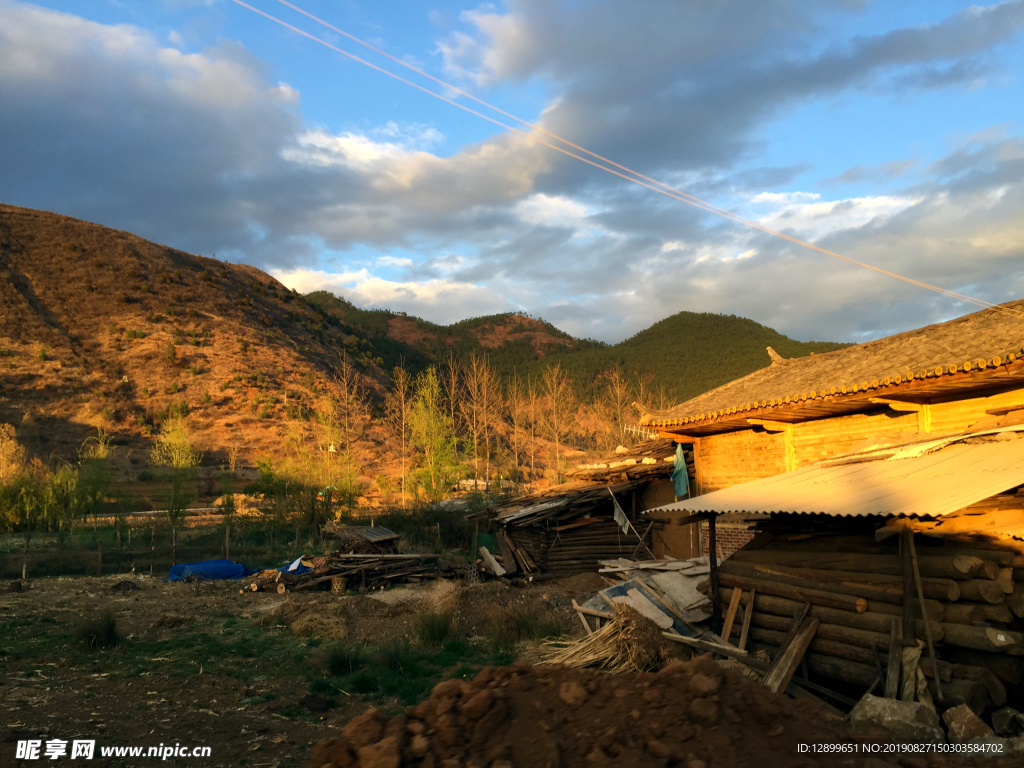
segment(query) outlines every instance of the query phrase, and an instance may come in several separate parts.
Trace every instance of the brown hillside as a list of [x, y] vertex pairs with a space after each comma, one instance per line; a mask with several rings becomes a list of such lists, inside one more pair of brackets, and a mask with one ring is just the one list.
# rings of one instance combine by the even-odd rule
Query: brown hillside
[[[226, 446], [238, 445], [243, 465], [264, 453], [275, 454], [287, 429], [286, 414], [311, 404], [317, 380], [327, 377], [345, 349], [358, 360], [367, 345], [331, 326], [302, 298], [260, 270], [181, 252], [102, 226], [54, 214], [0, 204], [0, 422], [13, 422], [31, 454], [39, 457], [70, 456], [85, 437], [102, 425], [135, 455], [124, 468], [128, 475], [142, 471], [148, 432], [172, 404], [187, 403], [196, 440], [207, 454], [203, 464], [216, 466], [226, 462]], [[361, 367], [372, 375], [380, 372], [365, 360]]]

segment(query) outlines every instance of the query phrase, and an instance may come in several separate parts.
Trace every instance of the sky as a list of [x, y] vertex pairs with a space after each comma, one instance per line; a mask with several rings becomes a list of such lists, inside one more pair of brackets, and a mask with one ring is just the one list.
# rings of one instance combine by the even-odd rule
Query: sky
[[[507, 311], [527, 312], [577, 336], [616, 343], [681, 310], [747, 316], [800, 340], [864, 341], [965, 314], [978, 308], [736, 224], [553, 151], [523, 134], [502, 128], [375, 71], [229, 0], [52, 0], [35, 4], [0, 0], [0, 202], [53, 211], [121, 229], [187, 251], [261, 267], [300, 292], [327, 289], [361, 307], [400, 310], [442, 323]], [[502, 3], [293, 0], [292, 4], [457, 88], [633, 170], [762, 224], [860, 261], [991, 303], [1024, 298], [1024, 0], [976, 4], [939, 0], [644, 0], [512, 0]], [[303, 16], [279, 0], [246, 0], [252, 6], [470, 108], [488, 111]]]

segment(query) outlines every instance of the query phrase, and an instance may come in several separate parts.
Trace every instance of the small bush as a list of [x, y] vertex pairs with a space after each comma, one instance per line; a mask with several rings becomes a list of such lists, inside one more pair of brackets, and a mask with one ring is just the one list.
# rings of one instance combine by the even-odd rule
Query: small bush
[[189, 372], [194, 376], [199, 374], [200, 370], [198, 367], [193, 365], [189, 368]]
[[203, 403], [209, 405], [212, 401], [212, 397], [209, 392], [205, 392], [203, 396], [202, 401]]
[[38, 351], [38, 359], [41, 361], [46, 361], [48, 358], [48, 350], [45, 345], [41, 345]]
[[129, 329], [127, 332], [127, 337], [130, 339], [141, 339], [145, 338], [145, 333], [139, 330]]
[[166, 364], [173, 367], [177, 364], [177, 351], [174, 343], [172, 342], [165, 347], [163, 359]]
[[100, 615], [85, 622], [78, 630], [78, 637], [81, 643], [91, 650], [111, 648], [120, 646], [125, 642], [118, 632], [116, 618], [111, 610], [105, 609]]
[[423, 613], [419, 618], [418, 637], [421, 644], [429, 648], [440, 649], [457, 637], [457, 631], [454, 614], [450, 611], [440, 610]]

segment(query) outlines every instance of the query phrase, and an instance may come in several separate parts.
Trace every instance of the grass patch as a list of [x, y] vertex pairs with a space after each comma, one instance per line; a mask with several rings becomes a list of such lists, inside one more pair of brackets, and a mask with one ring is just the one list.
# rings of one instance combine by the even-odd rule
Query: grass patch
[[457, 639], [457, 631], [454, 614], [451, 610], [438, 610], [424, 613], [419, 617], [418, 638], [421, 644], [429, 648], [440, 649], [450, 642]]
[[519, 642], [526, 640], [536, 640], [561, 634], [561, 628], [556, 621], [538, 615], [524, 606], [510, 606], [495, 613], [488, 622], [487, 637], [495, 652], [511, 653]]
[[89, 650], [94, 650], [118, 647], [124, 644], [124, 640], [117, 630], [117, 622], [113, 612], [108, 609], [84, 623], [78, 630], [78, 640]]
[[363, 667], [365, 662], [365, 653], [362, 646], [351, 646], [337, 645], [330, 650], [327, 657], [327, 669], [331, 676], [340, 677], [354, 673]]

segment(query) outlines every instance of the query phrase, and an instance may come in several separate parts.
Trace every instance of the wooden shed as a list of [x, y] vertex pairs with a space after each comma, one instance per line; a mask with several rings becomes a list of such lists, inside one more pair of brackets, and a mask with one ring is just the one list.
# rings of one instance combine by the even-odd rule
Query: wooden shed
[[[503, 565], [514, 564], [512, 570], [526, 570], [563, 575], [597, 570], [602, 559], [661, 556], [665, 550], [664, 540], [654, 534], [652, 523], [642, 516], [645, 511], [672, 502], [675, 498], [671, 476], [675, 466], [676, 442], [662, 438], [643, 442], [631, 448], [577, 467], [567, 473], [569, 482], [495, 504], [469, 519], [494, 521], [502, 550]], [[676, 542], [676, 550], [697, 553], [696, 531], [691, 528], [679, 529], [694, 539]], [[616, 502], [626, 523], [615, 521]], [[516, 554], [517, 548], [526, 554], [525, 563]], [[692, 477], [691, 460], [687, 465]]]

